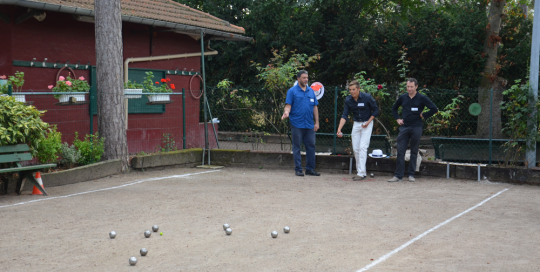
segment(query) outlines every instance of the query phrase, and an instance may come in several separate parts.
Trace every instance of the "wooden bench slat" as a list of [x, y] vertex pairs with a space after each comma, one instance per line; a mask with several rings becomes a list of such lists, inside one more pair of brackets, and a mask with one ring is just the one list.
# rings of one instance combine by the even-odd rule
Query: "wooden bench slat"
[[23, 171], [34, 170], [48, 168], [56, 167], [58, 165], [56, 164], [45, 164], [41, 165], [35, 165], [31, 166], [17, 167], [4, 169], [0, 169], [0, 173], [16, 172]]
[[32, 160], [32, 155], [29, 153], [20, 153], [18, 154], [8, 154], [0, 155], [0, 163], [13, 162], [25, 161]]
[[17, 145], [12, 145], [4, 146], [0, 146], [0, 153], [9, 153], [22, 152], [26, 152], [31, 150], [27, 144], [19, 144]]

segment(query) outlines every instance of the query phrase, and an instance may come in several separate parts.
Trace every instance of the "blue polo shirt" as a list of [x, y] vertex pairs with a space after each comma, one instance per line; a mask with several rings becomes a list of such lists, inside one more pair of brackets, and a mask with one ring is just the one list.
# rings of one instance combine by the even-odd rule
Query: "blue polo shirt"
[[286, 104], [291, 104], [291, 110], [289, 114], [289, 117], [291, 125], [297, 128], [306, 129], [314, 129], [314, 119], [313, 112], [314, 106], [319, 105], [314, 92], [309, 86], [306, 86], [306, 91], [302, 90], [302, 89], [299, 85], [295, 85], [287, 91]]

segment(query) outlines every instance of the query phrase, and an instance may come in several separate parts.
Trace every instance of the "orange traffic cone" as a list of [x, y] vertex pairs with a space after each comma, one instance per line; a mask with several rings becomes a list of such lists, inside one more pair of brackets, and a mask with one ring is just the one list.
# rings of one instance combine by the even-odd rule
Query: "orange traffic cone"
[[[36, 176], [35, 178], [42, 187], [42, 189], [43, 187], [44, 189], [43, 184], [41, 177], [40, 172], [37, 172]], [[33, 190], [32, 195], [43, 195], [43, 194], [34, 184], [34, 186]]]

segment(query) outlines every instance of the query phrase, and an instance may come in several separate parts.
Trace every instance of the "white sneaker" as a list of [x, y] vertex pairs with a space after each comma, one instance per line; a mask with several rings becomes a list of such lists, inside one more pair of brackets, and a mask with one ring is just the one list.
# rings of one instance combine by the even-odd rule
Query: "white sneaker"
[[414, 177], [410, 176], [408, 178], [409, 182], [413, 182], [416, 181]]
[[403, 180], [401, 179], [400, 179], [394, 176], [392, 179], [388, 180], [388, 182], [399, 182]]

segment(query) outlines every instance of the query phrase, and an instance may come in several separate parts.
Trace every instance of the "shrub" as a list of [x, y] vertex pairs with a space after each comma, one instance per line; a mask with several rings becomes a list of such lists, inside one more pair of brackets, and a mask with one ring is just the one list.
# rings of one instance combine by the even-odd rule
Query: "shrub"
[[37, 152], [37, 157], [40, 163], [55, 163], [58, 159], [58, 155], [61, 151], [62, 144], [61, 139], [61, 133], [57, 131], [56, 124], [55, 126], [51, 128], [50, 127], [46, 137], [40, 142]]
[[68, 142], [60, 145], [61, 155], [62, 159], [60, 161], [61, 164], [69, 168], [70, 168], [74, 167], [81, 157], [81, 152], [77, 150], [75, 146], [73, 145], [69, 146]]
[[49, 125], [41, 120], [41, 117], [45, 111], [39, 111], [32, 106], [26, 106], [22, 103], [15, 100], [15, 98], [7, 96], [0, 97], [0, 145], [28, 144], [31, 150], [32, 155], [35, 156], [39, 147], [40, 143], [43, 139]]
[[78, 134], [79, 133], [75, 132], [75, 139], [73, 143], [77, 149], [81, 153], [81, 157], [78, 162], [79, 164], [84, 165], [90, 164], [95, 162], [99, 162], [104, 152], [104, 138], [101, 138], [97, 132], [93, 135], [87, 134], [82, 141], [78, 139]]

